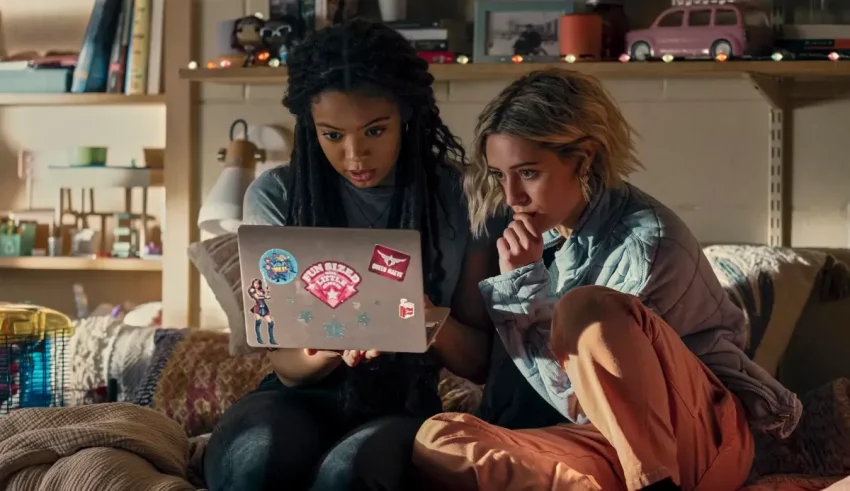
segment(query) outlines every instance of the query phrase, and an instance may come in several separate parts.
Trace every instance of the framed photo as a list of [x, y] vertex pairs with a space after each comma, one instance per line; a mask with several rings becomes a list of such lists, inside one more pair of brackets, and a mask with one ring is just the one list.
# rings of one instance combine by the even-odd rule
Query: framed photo
[[475, 10], [473, 63], [492, 63], [511, 62], [513, 55], [521, 55], [524, 62], [556, 62], [560, 60], [559, 34], [560, 16], [575, 13], [574, 0], [543, 0], [521, 1], [476, 0]]

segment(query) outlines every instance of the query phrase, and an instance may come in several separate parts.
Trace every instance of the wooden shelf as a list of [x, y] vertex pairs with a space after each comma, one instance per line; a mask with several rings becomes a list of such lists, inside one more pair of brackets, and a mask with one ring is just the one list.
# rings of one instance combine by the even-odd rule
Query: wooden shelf
[[0, 106], [61, 106], [106, 105], [160, 105], [165, 103], [165, 95], [141, 95], [135, 96], [107, 93], [64, 93], [60, 94], [50, 93], [45, 94], [37, 93], [0, 93]]
[[58, 188], [83, 189], [112, 188], [157, 187], [163, 186], [163, 169], [142, 167], [116, 167], [107, 166], [103, 167], [49, 167], [42, 173], [37, 173], [34, 177], [34, 181]]
[[[532, 63], [440, 64], [432, 64], [430, 70], [437, 81], [481, 81], [499, 79], [513, 79], [531, 71], [542, 68], [559, 67], [578, 71], [604, 78], [651, 78], [655, 79], [696, 78], [729, 78], [751, 75], [784, 78], [823, 78], [850, 77], [850, 61], [734, 61], [726, 62], [704, 61], [681, 61], [672, 63], [656, 62], [590, 62], [545, 64]], [[267, 85], [282, 84], [286, 82], [287, 72], [285, 67], [230, 67], [210, 69], [203, 68], [193, 69], [180, 69], [180, 77], [189, 81], [223, 84], [263, 84]]]
[[160, 259], [145, 259], [101, 258], [95, 259], [83, 257], [43, 257], [34, 256], [30, 257], [0, 257], [0, 269], [33, 270], [75, 270], [98, 271], [112, 271], [155, 272], [162, 271], [162, 264]]

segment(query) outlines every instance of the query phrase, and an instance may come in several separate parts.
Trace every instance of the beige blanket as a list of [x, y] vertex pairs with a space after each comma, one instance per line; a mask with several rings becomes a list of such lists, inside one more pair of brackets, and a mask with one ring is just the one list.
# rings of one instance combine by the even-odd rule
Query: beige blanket
[[125, 403], [113, 403], [63, 408], [40, 408], [16, 410], [0, 419], [0, 488], [9, 491], [184, 491], [197, 489], [186, 480], [189, 441], [179, 425], [156, 411]]

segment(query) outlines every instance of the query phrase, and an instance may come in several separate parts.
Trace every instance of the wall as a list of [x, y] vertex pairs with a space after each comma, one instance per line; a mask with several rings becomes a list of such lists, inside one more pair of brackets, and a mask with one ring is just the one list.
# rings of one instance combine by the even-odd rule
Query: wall
[[[633, 182], [671, 207], [686, 221], [700, 240], [707, 242], [766, 242], [767, 230], [768, 106], [746, 80], [617, 80], [604, 83], [640, 135], [637, 148], [647, 169], [633, 177]], [[794, 89], [798, 108], [794, 111], [793, 184], [794, 205], [792, 234], [794, 246], [848, 246], [849, 171], [850, 140], [843, 136], [850, 125], [850, 101], [840, 98], [835, 84], [802, 84]], [[203, 164], [203, 191], [209, 190], [217, 174], [216, 152], [225, 140], [231, 120], [241, 117], [254, 124], [275, 123], [291, 128], [293, 120], [280, 105], [283, 87], [251, 86], [245, 87], [204, 85], [202, 89], [200, 154]], [[439, 83], [435, 88], [444, 120], [468, 145], [476, 117], [484, 104], [506, 84], [501, 81], [482, 83]], [[202, 0], [201, 7], [202, 31], [200, 61], [216, 57], [216, 27], [221, 20], [266, 11], [265, 0]], [[207, 326], [224, 326], [224, 319], [206, 285], [202, 283], [202, 323]], [[470, 15], [472, 9], [457, 2], [410, 2], [409, 11], [420, 15], [424, 4], [447, 14]], [[637, 11], [635, 18], [646, 20], [661, 9]], [[367, 9], [375, 7], [362, 0]]]
[[[17, 154], [20, 149], [33, 150], [38, 166], [63, 165], [70, 148], [88, 145], [109, 147], [109, 165], [128, 165], [133, 158], [142, 162], [142, 147], [163, 147], [165, 137], [164, 106], [148, 106], [52, 107], [0, 107], [0, 212], [27, 207], [23, 183], [17, 177]], [[76, 281], [84, 286], [92, 304], [130, 300], [140, 302], [160, 298], [161, 279], [159, 273], [71, 272], [0, 270], [0, 301], [32, 301], [60, 309], [68, 313], [74, 313], [72, 286]], [[5, 55], [27, 51], [78, 50], [84, 34], [94, 0], [0, 0], [0, 50]], [[123, 190], [97, 190], [95, 199], [98, 211], [123, 211]], [[34, 187], [33, 206], [37, 208], [55, 207], [58, 203], [59, 192], [47, 184]], [[151, 194], [152, 214], [161, 215], [162, 190]], [[80, 207], [79, 192], [74, 192], [75, 207]], [[141, 200], [137, 191], [134, 202]]]

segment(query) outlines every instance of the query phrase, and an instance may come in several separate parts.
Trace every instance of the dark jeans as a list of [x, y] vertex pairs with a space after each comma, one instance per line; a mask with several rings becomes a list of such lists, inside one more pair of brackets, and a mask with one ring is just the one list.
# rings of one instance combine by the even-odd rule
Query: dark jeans
[[227, 409], [214, 430], [204, 455], [205, 480], [209, 491], [259, 491], [276, 489], [322, 491], [341, 490], [388, 491], [410, 489], [407, 484], [414, 438], [423, 419], [405, 416], [392, 416], [374, 420], [356, 427], [348, 427], [342, 420], [333, 391], [318, 389], [288, 389], [275, 378], [263, 382], [258, 390], [246, 396]]

